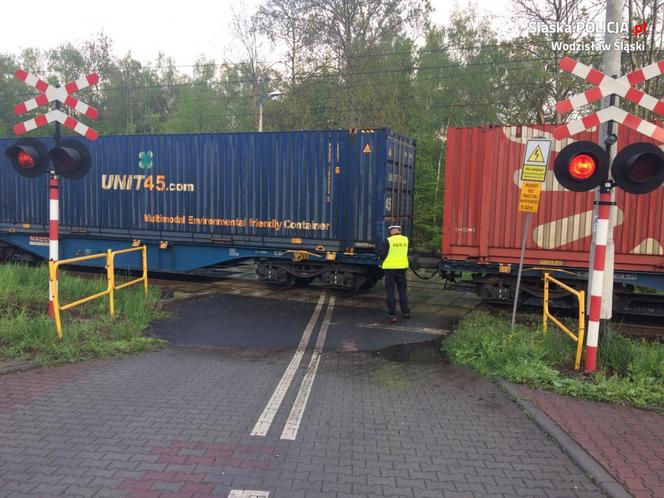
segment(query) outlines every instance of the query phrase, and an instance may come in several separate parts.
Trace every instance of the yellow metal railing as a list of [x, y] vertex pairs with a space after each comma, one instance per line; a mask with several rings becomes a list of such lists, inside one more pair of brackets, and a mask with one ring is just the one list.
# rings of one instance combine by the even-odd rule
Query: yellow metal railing
[[[584, 342], [585, 330], [585, 295], [584, 291], [579, 291], [550, 276], [546, 271], [544, 274], [544, 295], [543, 318], [543, 333], [547, 333], [547, 324], [549, 319], [555, 324], [573, 340], [577, 343], [577, 348], [575, 362], [575, 370], [579, 370]], [[577, 297], [579, 310], [578, 317], [578, 334], [576, 335], [555, 317], [549, 313], [548, 301], [549, 299], [549, 282], [551, 282]]]
[[[109, 295], [109, 307], [111, 316], [115, 317], [114, 298], [114, 290], [118, 290], [124, 288], [143, 282], [145, 295], [147, 298], [148, 292], [147, 254], [147, 249], [145, 245], [116, 251], [108, 251], [108, 258], [107, 263], [110, 268], [108, 275], [111, 291]], [[141, 277], [118, 285], [115, 284], [114, 263], [114, 259], [116, 255], [129, 253], [138, 251], [142, 251], [142, 266], [143, 272]]]
[[[53, 307], [54, 315], [58, 337], [62, 338], [62, 326], [60, 313], [107, 295], [109, 296], [109, 312], [111, 317], [115, 317], [115, 306], [114, 291], [139, 283], [143, 281], [146, 298], [148, 291], [147, 256], [147, 246], [140, 246], [116, 251], [107, 250], [107, 252], [85, 256], [55, 261], [49, 259], [49, 278], [51, 286], [53, 298]], [[97, 293], [63, 305], [60, 301], [57, 276], [59, 267], [66, 264], [72, 264], [101, 258], [105, 258], [106, 262], [105, 267], [107, 271], [107, 288], [103, 291]], [[142, 251], [142, 277], [116, 285], [115, 280], [114, 260], [116, 255]]]

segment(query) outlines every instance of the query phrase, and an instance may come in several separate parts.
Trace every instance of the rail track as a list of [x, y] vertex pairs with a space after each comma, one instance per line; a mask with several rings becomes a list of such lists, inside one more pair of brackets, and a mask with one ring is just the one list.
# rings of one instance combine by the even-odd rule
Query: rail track
[[[184, 291], [195, 293], [208, 285], [212, 289], [215, 283], [226, 280], [231, 281], [259, 282], [253, 263], [247, 262], [231, 267], [205, 269], [185, 274], [179, 273], [151, 273], [150, 282], [170, 291]], [[616, 315], [612, 321], [612, 328], [618, 332], [629, 336], [664, 341], [664, 326], [660, 316], [653, 316], [646, 314], [622, 313]], [[541, 306], [529, 304], [519, 308], [517, 320], [534, 324], [541, 321]], [[512, 303], [481, 302], [480, 308], [497, 314], [506, 319], [511, 319]], [[103, 273], [103, 269], [78, 266], [66, 269], [83, 277]], [[473, 290], [473, 285], [467, 282], [457, 282], [442, 286], [439, 290], [443, 289], [469, 292]], [[565, 317], [576, 317], [574, 312], [569, 307], [556, 309], [556, 316]], [[650, 303], [664, 303], [664, 295], [641, 295]], [[438, 279], [422, 281], [417, 285], [441, 287]], [[130, 276], [133, 272], [121, 271], [120, 275]], [[269, 288], [270, 284], [261, 284]], [[314, 282], [311, 287], [317, 287]]]
[[[651, 317], [641, 315], [627, 314], [617, 314], [612, 320], [611, 324], [612, 330], [627, 336], [638, 338], [646, 338], [660, 341], [664, 341], [664, 326], [660, 317], [655, 316]], [[537, 323], [542, 321], [542, 312], [541, 307], [531, 306], [527, 306], [520, 309], [517, 315], [517, 322]], [[506, 319], [511, 319], [512, 304], [482, 303], [481, 308], [497, 314]], [[576, 318], [576, 314], [568, 309], [556, 310], [555, 316], [562, 317]]]
[[615, 330], [624, 335], [637, 338], [643, 338], [654, 339], [664, 343], [664, 326], [644, 323], [627, 322], [614, 321], [613, 326]]

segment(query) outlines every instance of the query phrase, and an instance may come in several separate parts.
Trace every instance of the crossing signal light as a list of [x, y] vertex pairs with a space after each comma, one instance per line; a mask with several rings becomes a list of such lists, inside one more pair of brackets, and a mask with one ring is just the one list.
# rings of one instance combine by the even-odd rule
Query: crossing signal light
[[10, 160], [15, 170], [21, 175], [27, 177], [36, 177], [42, 174], [48, 170], [49, 160], [46, 147], [38, 140], [33, 138], [21, 138], [14, 145], [10, 146], [5, 149], [5, 154]]
[[578, 192], [592, 190], [607, 180], [609, 167], [609, 157], [606, 151], [600, 145], [587, 141], [571, 143], [559, 152], [554, 165], [554, 173], [557, 180], [562, 186], [569, 190]]
[[615, 158], [611, 170], [613, 178], [617, 186], [629, 193], [636, 194], [645, 194], [657, 189], [664, 181], [664, 152], [654, 144], [642, 142], [629, 145], [620, 151]]
[[569, 175], [574, 179], [579, 180], [585, 180], [592, 176], [592, 174], [597, 170], [597, 164], [594, 158], [587, 154], [580, 154], [573, 157], [568, 166]]
[[49, 152], [49, 156], [53, 164], [56, 174], [68, 179], [78, 179], [85, 175], [89, 170], [91, 166], [91, 156], [86, 146], [76, 140], [68, 139], [63, 141]]

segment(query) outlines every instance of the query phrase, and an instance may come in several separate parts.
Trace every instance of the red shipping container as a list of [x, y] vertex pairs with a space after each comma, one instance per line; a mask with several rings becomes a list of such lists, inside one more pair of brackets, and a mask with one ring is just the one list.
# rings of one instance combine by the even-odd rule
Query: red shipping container
[[[543, 185], [538, 212], [532, 215], [526, 246], [525, 264], [563, 266], [587, 269], [591, 241], [594, 192], [570, 192], [559, 185], [553, 174], [553, 165], [558, 152], [574, 140], [588, 140], [597, 143], [598, 129], [580, 133], [572, 139], [557, 141], [551, 136], [555, 125], [534, 125], [530, 126], [486, 126], [470, 128], [452, 128], [448, 130], [446, 157], [442, 243], [442, 259], [484, 263], [518, 263], [526, 213], [519, 212], [520, 178], [526, 143], [530, 138], [547, 138], [553, 140], [546, 179]], [[614, 232], [616, 271], [664, 271], [664, 189], [660, 187], [648, 195], [635, 195], [616, 189], [617, 220]], [[618, 130], [618, 151], [633, 142], [654, 142], [633, 130], [620, 126]]]

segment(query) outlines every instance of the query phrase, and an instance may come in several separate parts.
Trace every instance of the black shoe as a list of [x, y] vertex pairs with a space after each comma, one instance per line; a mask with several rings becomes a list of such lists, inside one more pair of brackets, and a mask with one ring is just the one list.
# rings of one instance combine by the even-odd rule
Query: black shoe
[[393, 315], [390, 315], [389, 318], [390, 323], [397, 323], [398, 321], [397, 317]]
[[407, 319], [410, 318], [411, 318], [411, 317], [410, 313], [405, 313], [404, 312], [403, 317]]

